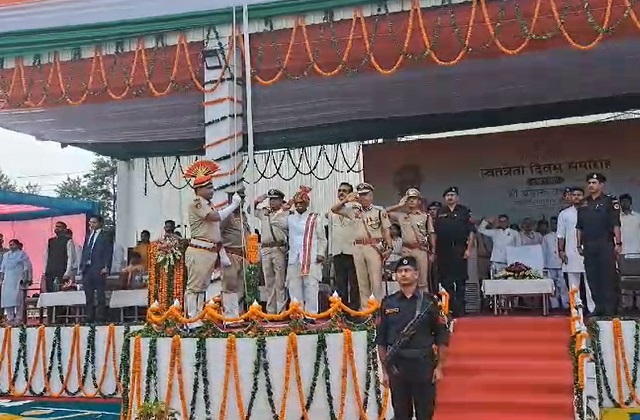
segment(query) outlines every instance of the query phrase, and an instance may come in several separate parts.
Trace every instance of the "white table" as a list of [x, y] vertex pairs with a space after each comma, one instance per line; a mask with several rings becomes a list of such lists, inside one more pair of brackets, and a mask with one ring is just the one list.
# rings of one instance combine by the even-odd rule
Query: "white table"
[[[86, 306], [86, 297], [84, 291], [70, 290], [72, 291], [65, 291], [45, 293], [41, 293], [38, 299], [36, 306], [39, 308], [52, 308], [51, 314], [53, 319], [47, 319], [47, 322], [51, 324], [56, 320], [56, 308], [61, 307]], [[66, 316], [67, 320], [71, 317], [78, 323], [81, 317], [81, 308], [74, 308], [75, 316], [69, 315], [68, 311]]]
[[122, 290], [116, 290], [112, 291], [108, 307], [120, 310], [120, 321], [124, 323], [124, 308], [134, 307], [134, 321], [139, 321], [138, 312], [138, 307], [148, 307], [148, 290], [146, 289]]
[[494, 314], [497, 315], [498, 311], [497, 306], [499, 296], [512, 296], [535, 295], [542, 295], [543, 299], [543, 315], [546, 316], [548, 312], [547, 304], [548, 306], [547, 298], [554, 293], [555, 286], [552, 279], [544, 278], [546, 279], [488, 279], [483, 281], [482, 289], [485, 296], [492, 296], [494, 305]]

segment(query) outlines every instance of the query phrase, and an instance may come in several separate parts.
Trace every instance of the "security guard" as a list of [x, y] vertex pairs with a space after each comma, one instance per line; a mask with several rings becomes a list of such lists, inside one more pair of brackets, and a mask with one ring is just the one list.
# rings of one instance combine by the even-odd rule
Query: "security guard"
[[[228, 218], [240, 205], [241, 199], [237, 194], [232, 197], [230, 204], [223, 209], [217, 210], [211, 202], [214, 192], [212, 177], [219, 169], [218, 165], [212, 161], [201, 160], [196, 162], [187, 169], [184, 176], [192, 181], [196, 197], [190, 204], [188, 208], [188, 217], [191, 236], [185, 255], [185, 263], [187, 271], [187, 279], [184, 298], [186, 313], [192, 319], [203, 309], [205, 302], [205, 293], [211, 281], [212, 274], [216, 266], [224, 265], [222, 261], [222, 249], [220, 227], [220, 222]], [[188, 326], [193, 329], [202, 325], [199, 321]]]
[[[386, 210], [379, 206], [373, 205], [373, 185], [363, 182], [356, 187], [356, 193], [350, 193], [330, 209], [333, 213], [345, 216], [355, 221], [354, 262], [356, 270], [360, 295], [360, 301], [361, 309], [366, 308], [369, 297], [373, 295], [379, 302], [383, 297], [382, 271], [384, 262], [391, 253], [390, 221]], [[353, 202], [352, 207], [346, 205]]]
[[616, 272], [616, 255], [621, 254], [620, 207], [618, 200], [613, 196], [603, 193], [603, 188], [606, 181], [605, 176], [599, 173], [592, 173], [587, 176], [587, 186], [589, 194], [582, 206], [578, 208], [576, 228], [578, 232], [578, 251], [584, 256], [585, 274], [590, 287], [595, 305], [594, 316], [615, 316], [618, 308], [619, 282]]
[[[261, 260], [267, 294], [267, 313], [276, 314], [281, 312], [285, 309], [286, 299], [285, 278], [288, 229], [287, 228], [287, 219], [289, 212], [284, 205], [285, 194], [277, 189], [270, 189], [267, 194], [257, 197], [254, 203], [255, 215], [261, 222], [262, 229], [261, 242]], [[258, 205], [267, 199], [269, 205], [259, 209]]]
[[438, 210], [434, 223], [436, 238], [436, 253], [438, 264], [438, 272], [440, 282], [449, 295], [453, 317], [463, 316], [465, 312], [465, 288], [468, 275], [468, 266], [467, 261], [472, 251], [475, 241], [475, 226], [471, 218], [471, 213], [470, 209], [458, 203], [459, 188], [455, 187], [450, 187], [442, 193], [446, 204]]
[[392, 221], [399, 224], [401, 232], [402, 242], [402, 255], [415, 257], [419, 265], [419, 286], [422, 291], [429, 291], [435, 294], [439, 291], [429, 287], [429, 282], [430, 266], [434, 259], [432, 253], [432, 249], [435, 248], [435, 238], [433, 225], [433, 221], [430, 215], [421, 210], [422, 198], [419, 190], [415, 188], [409, 188], [399, 203], [386, 209]]
[[[387, 297], [382, 301], [377, 320], [376, 342], [383, 369], [383, 385], [390, 386], [395, 420], [423, 420], [429, 420], [434, 417], [436, 382], [442, 378], [442, 368], [446, 355], [449, 338], [449, 334], [444, 317], [441, 312], [437, 301], [432, 295], [420, 291], [418, 287], [419, 274], [417, 260], [409, 255], [399, 260], [395, 268], [395, 275], [400, 287], [399, 291]], [[437, 346], [437, 358], [433, 347]]]

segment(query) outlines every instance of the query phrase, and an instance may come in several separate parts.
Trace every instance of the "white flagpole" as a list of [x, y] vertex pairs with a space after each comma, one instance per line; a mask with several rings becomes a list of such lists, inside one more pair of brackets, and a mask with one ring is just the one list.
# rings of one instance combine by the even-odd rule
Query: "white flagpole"
[[[248, 5], [243, 3], [243, 27], [244, 53], [244, 68], [245, 66], [244, 82], [246, 91], [245, 108], [245, 113], [247, 128], [248, 145], [247, 156], [248, 156], [247, 163], [248, 167], [246, 172], [249, 185], [249, 198], [248, 203], [251, 207], [256, 197], [255, 168], [254, 136], [252, 102], [252, 85], [251, 62]], [[252, 229], [252, 234], [255, 228], [254, 223], [254, 219], [252, 216], [249, 221]]]

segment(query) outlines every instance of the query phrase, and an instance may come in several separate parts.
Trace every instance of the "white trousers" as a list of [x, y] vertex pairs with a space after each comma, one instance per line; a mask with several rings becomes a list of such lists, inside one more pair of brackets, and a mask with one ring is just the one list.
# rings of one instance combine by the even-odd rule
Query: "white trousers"
[[286, 280], [288, 290], [291, 300], [295, 299], [302, 304], [305, 311], [314, 314], [318, 314], [318, 306], [319, 284], [322, 278], [322, 264], [316, 263], [311, 263], [309, 275], [301, 276], [300, 271], [300, 262], [288, 265]]
[[568, 289], [561, 269], [548, 268], [546, 270], [549, 276], [554, 282], [555, 288], [554, 295], [550, 297], [550, 304], [552, 308], [556, 309], [561, 307], [565, 309], [569, 307], [569, 302]]
[[588, 282], [587, 283], [586, 273], [571, 273], [567, 273], [569, 283], [569, 288], [571, 289], [575, 288], [580, 289], [580, 285], [581, 277], [584, 277], [585, 288], [587, 300], [586, 304], [589, 311], [592, 312], [595, 310], [595, 303], [593, 300]]

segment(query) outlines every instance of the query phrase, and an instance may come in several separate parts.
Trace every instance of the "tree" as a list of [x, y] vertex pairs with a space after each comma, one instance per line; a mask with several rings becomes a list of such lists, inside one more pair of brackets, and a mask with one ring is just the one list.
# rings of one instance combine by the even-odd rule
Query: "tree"
[[22, 192], [35, 195], [40, 194], [41, 190], [41, 186], [40, 185], [36, 183], [28, 182], [27, 184], [18, 188], [19, 192]]
[[58, 197], [79, 200], [89, 200], [89, 193], [82, 177], [70, 177], [68, 176], [66, 180], [58, 184], [55, 190], [55, 192]]
[[74, 199], [95, 201], [100, 203], [102, 215], [105, 220], [105, 225], [111, 227], [115, 224], [115, 209], [117, 174], [117, 160], [105, 157], [99, 157], [92, 162], [92, 171], [81, 177], [69, 177], [57, 186], [56, 191], [57, 196], [67, 198]]
[[15, 182], [5, 173], [0, 169], [0, 190], [3, 190], [10, 191], [14, 192], [18, 190], [18, 188]]

